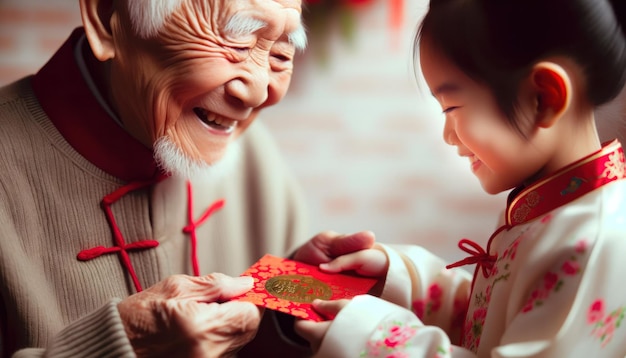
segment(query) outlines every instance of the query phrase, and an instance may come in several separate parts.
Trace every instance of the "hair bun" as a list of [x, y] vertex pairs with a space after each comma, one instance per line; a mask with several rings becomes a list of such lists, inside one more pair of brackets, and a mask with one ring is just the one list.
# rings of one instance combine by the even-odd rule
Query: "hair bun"
[[624, 0], [609, 0], [609, 2], [612, 6], [615, 16], [621, 28], [623, 34], [626, 36], [626, 1]]

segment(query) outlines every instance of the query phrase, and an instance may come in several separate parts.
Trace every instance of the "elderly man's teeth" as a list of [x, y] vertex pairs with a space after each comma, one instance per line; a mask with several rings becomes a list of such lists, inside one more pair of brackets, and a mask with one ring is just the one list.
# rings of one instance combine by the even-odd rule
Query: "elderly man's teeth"
[[236, 121], [222, 118], [217, 118], [214, 122], [224, 127], [231, 127], [235, 125]]
[[204, 123], [208, 124], [217, 125], [225, 128], [230, 129], [234, 127], [237, 121], [227, 119], [220, 117], [216, 114], [207, 111], [202, 108], [197, 107], [193, 109], [195, 113]]
[[210, 122], [214, 122], [217, 117], [216, 114], [208, 112], [204, 112], [206, 113], [205, 119], [206, 117], [206, 121]]

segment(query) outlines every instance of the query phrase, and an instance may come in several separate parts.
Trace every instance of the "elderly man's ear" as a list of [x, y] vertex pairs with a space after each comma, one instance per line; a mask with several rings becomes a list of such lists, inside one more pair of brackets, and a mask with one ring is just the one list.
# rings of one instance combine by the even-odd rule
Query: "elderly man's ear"
[[79, 0], [82, 20], [86, 35], [92, 50], [96, 58], [101, 61], [105, 61], [114, 58], [115, 54], [115, 49], [114, 42], [111, 30], [111, 19], [114, 12], [113, 4], [113, 0]]

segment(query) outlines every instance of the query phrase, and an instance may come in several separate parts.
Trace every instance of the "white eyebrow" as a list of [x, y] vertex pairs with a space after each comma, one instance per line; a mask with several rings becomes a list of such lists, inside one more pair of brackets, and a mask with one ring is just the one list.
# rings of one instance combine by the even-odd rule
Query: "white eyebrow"
[[[235, 37], [249, 35], [267, 26], [267, 22], [251, 17], [240, 14], [236, 14], [230, 18], [225, 27], [224, 31], [230, 35]], [[307, 43], [307, 35], [304, 26], [300, 25], [296, 30], [288, 34], [288, 41], [300, 50], [305, 50]]]
[[235, 14], [228, 22], [225, 27], [224, 31], [233, 36], [239, 36], [252, 34], [258, 30], [263, 28], [267, 26], [267, 22], [247, 16], [240, 14]]
[[303, 50], [306, 48], [307, 44], [307, 37], [306, 32], [304, 26], [300, 25], [297, 29], [288, 35], [289, 42], [295, 46], [297, 50]]

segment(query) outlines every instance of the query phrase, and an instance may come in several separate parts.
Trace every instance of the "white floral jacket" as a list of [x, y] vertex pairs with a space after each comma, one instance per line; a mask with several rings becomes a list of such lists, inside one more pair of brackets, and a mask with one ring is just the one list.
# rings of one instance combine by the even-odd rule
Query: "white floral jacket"
[[501, 225], [489, 240], [486, 250], [465, 238], [458, 245], [472, 256], [450, 267], [473, 263], [478, 264], [473, 277], [460, 269], [447, 269], [441, 260], [419, 246], [384, 246], [390, 260], [390, 267], [381, 299], [366, 295], [356, 297], [340, 312], [331, 325], [318, 352], [317, 357], [565, 357], [626, 357], [626, 258], [626, 176], [624, 168], [624, 156], [620, 143], [613, 141], [589, 156], [532, 185], [514, 190], [510, 195]]

